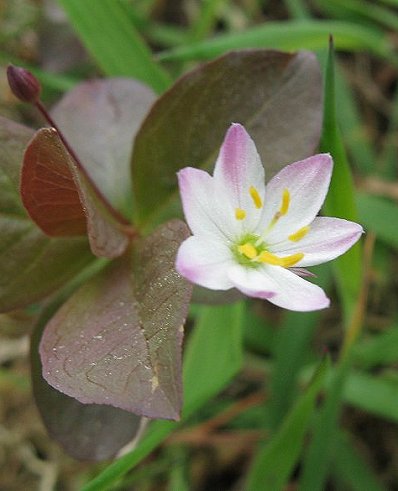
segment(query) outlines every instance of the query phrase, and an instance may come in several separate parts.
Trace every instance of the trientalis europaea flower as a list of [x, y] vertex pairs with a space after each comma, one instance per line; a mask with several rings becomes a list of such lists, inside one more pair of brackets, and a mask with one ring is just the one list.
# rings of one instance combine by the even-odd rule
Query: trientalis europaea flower
[[266, 184], [264, 169], [254, 143], [241, 124], [233, 124], [227, 132], [216, 163], [213, 177], [203, 170], [187, 167], [178, 172], [178, 178], [184, 213], [193, 235], [183, 242], [177, 254], [176, 269], [181, 275], [193, 283], [215, 290], [225, 290], [236, 288], [248, 296], [266, 299], [283, 308], [300, 311], [310, 311], [324, 308], [329, 305], [329, 300], [321, 288], [302, 277], [312, 275], [303, 268], [329, 261], [346, 252], [359, 238], [363, 232], [361, 225], [342, 219], [316, 216], [324, 201], [330, 182], [333, 164], [330, 154], [319, 154], [286, 166]]

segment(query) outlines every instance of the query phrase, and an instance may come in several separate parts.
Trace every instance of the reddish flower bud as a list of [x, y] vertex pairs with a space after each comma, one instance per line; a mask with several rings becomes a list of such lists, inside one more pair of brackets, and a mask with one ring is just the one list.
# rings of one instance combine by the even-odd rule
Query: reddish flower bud
[[14, 95], [20, 100], [24, 102], [33, 103], [37, 102], [39, 99], [41, 91], [41, 87], [39, 82], [33, 74], [24, 68], [11, 65], [7, 66], [7, 76], [9, 85]]

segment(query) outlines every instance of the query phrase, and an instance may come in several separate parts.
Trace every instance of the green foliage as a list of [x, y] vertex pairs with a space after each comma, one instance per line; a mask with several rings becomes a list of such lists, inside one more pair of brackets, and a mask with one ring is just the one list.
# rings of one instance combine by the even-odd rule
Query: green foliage
[[354, 51], [359, 50], [369, 50], [379, 56], [388, 59], [396, 65], [397, 59], [392, 46], [386, 35], [380, 29], [367, 27], [359, 24], [342, 21], [319, 20], [297, 21], [292, 20], [283, 22], [271, 22], [242, 31], [224, 35], [190, 45], [181, 46], [162, 53], [158, 56], [158, 60], [169, 61], [185, 61], [212, 58], [233, 49], [258, 47], [288, 50], [306, 49], [315, 50], [324, 48], [328, 36], [333, 33], [337, 49]]
[[248, 476], [247, 491], [256, 491], [260, 489], [271, 489], [274, 491], [282, 491], [288, 482], [291, 473], [299, 458], [302, 448], [306, 431], [313, 413], [317, 396], [322, 387], [327, 371], [329, 363], [327, 357], [318, 368], [305, 394], [298, 399], [290, 412], [285, 419], [282, 426], [269, 443], [257, 453]]
[[[325, 73], [324, 113], [322, 139], [320, 147], [322, 151], [331, 153], [334, 161], [333, 175], [327, 198], [324, 205], [325, 214], [358, 222], [358, 217], [354, 195], [354, 185], [337, 121], [335, 95], [334, 62], [334, 48], [331, 40], [329, 55]], [[336, 273], [341, 295], [347, 315], [351, 314], [354, 304], [358, 297], [362, 277], [361, 246], [359, 242], [345, 254], [333, 263]]]
[[146, 83], [156, 91], [160, 92], [166, 88], [169, 82], [168, 76], [152, 59], [150, 51], [135, 29], [134, 24], [130, 22], [121, 2], [117, 0], [87, 0], [83, 2], [79, 0], [59, 0], [60, 4], [68, 15], [73, 26], [80, 35], [82, 40], [93, 57], [105, 73], [110, 76], [123, 76], [135, 78]]

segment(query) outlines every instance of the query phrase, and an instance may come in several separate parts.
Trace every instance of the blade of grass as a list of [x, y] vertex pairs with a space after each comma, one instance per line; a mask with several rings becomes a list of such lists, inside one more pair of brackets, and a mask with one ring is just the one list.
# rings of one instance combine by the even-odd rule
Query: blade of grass
[[157, 59], [165, 61], [186, 61], [211, 58], [222, 54], [229, 50], [247, 48], [270, 48], [286, 50], [310, 49], [315, 50], [324, 48], [328, 36], [333, 33], [337, 49], [353, 51], [362, 50], [368, 50], [376, 55], [389, 60], [394, 66], [398, 66], [398, 59], [388, 38], [381, 30], [366, 27], [353, 23], [340, 21], [316, 20], [303, 21], [299, 20], [280, 22], [268, 22], [262, 25], [237, 33], [226, 34], [212, 39], [166, 51], [157, 55]]
[[337, 368], [333, 379], [328, 391], [326, 400], [317, 419], [312, 440], [304, 460], [303, 469], [299, 484], [298, 491], [322, 491], [327, 477], [330, 463], [335, 449], [336, 441], [336, 430], [338, 426], [338, 420], [342, 403], [342, 398], [344, 383], [350, 368], [350, 361], [347, 356]]
[[305, 434], [315, 407], [316, 398], [322, 386], [329, 367], [329, 361], [327, 357], [319, 366], [307, 390], [298, 400], [281, 427], [275, 437], [258, 452], [249, 471], [246, 489], [249, 491], [267, 490], [280, 491], [285, 488], [291, 473], [299, 457], [304, 441]]
[[358, 371], [352, 371], [347, 381], [344, 391], [344, 398], [345, 402], [367, 412], [394, 422], [398, 422], [398, 381], [396, 377], [389, 378], [388, 374], [380, 376], [374, 376]]
[[391, 180], [396, 180], [397, 174], [398, 148], [397, 142], [398, 122], [398, 87], [397, 87], [393, 96], [392, 103], [392, 108], [389, 122], [388, 123], [388, 128], [382, 149], [380, 161], [378, 162], [381, 175]]
[[335, 451], [336, 438], [346, 380], [353, 361], [353, 347], [360, 334], [363, 323], [370, 279], [370, 267], [372, 259], [374, 243], [374, 238], [370, 234], [365, 242], [364, 255], [364, 270], [363, 281], [360, 294], [345, 334], [339, 362], [327, 392], [327, 396], [318, 416], [314, 430], [313, 437], [305, 457], [298, 491], [320, 491], [324, 489], [330, 468], [331, 460]]
[[150, 51], [137, 32], [134, 25], [126, 15], [123, 4], [118, 0], [84, 0], [58, 0], [68, 16], [73, 26], [86, 47], [103, 71], [110, 76], [124, 76], [136, 78], [146, 83], [156, 91], [161, 92], [166, 89], [170, 82], [169, 77], [153, 59]]
[[366, 230], [374, 232], [377, 236], [377, 238], [384, 242], [391, 247], [398, 248], [398, 205], [395, 203], [382, 198], [361, 193], [357, 197], [357, 202], [360, 216], [360, 220]]
[[[242, 349], [243, 303], [238, 303], [232, 306], [203, 307], [200, 312], [193, 332], [188, 341], [188, 345], [184, 358], [184, 406], [182, 422], [207, 401], [221, 390], [241, 368], [243, 357]], [[148, 431], [135, 449], [114, 462], [83, 487], [81, 491], [95, 491], [108, 490], [109, 486], [130, 470], [153, 450], [175, 429], [181, 424], [168, 421], [156, 421], [150, 425]]]
[[[331, 40], [325, 76], [324, 103], [324, 121], [320, 147], [322, 152], [331, 152], [334, 162], [333, 176], [324, 207], [326, 215], [334, 216], [358, 222], [358, 216], [356, 208], [353, 180], [337, 123], [335, 103], [334, 58], [334, 48]], [[358, 242], [346, 253], [335, 261], [333, 265], [341, 297], [346, 315], [350, 315], [360, 290], [362, 274], [362, 258], [361, 247]]]
[[335, 69], [335, 89], [336, 107], [338, 107], [337, 117], [345, 145], [353, 159], [353, 161], [361, 172], [367, 174], [374, 170], [376, 161], [376, 154], [369, 137], [364, 126], [354, 94], [351, 88], [345, 79], [343, 71], [336, 62]]
[[[298, 375], [308, 356], [311, 352], [310, 345], [314, 331], [319, 321], [320, 316], [319, 312], [304, 313], [286, 312], [282, 323], [275, 336], [273, 363], [271, 383], [270, 388], [272, 396], [268, 404], [270, 415], [271, 426], [274, 430], [280, 425], [296, 397], [298, 392]], [[326, 266], [317, 269], [317, 283], [324, 289], [329, 282], [330, 272], [330, 268]]]
[[150, 17], [150, 13], [139, 12], [132, 6], [130, 9], [126, 10], [127, 15], [136, 28], [141, 34], [145, 34], [146, 37], [158, 44], [165, 47], [174, 47], [186, 43], [188, 31], [186, 27], [182, 27], [177, 25], [170, 25], [154, 22]]
[[217, 20], [217, 15], [221, 8], [225, 6], [230, 0], [202, 0], [201, 5], [199, 13], [191, 27], [190, 41], [193, 42], [203, 39], [210, 34]]
[[321, 9], [329, 15], [336, 16], [340, 18], [347, 19], [351, 17], [354, 21], [359, 23], [368, 21], [378, 23], [386, 27], [394, 30], [398, 30], [398, 16], [393, 11], [381, 6], [377, 5], [373, 2], [369, 2], [364, 0], [333, 0], [333, 3], [328, 0], [317, 0], [316, 3]]
[[357, 365], [364, 369], [370, 369], [378, 365], [389, 365], [398, 361], [398, 325], [394, 324], [380, 334], [373, 335], [369, 338], [356, 345], [353, 353], [354, 359]]
[[[358, 452], [348, 436], [340, 431], [338, 437], [336, 447], [336, 453], [334, 463], [334, 475], [345, 484], [344, 489], [348, 486], [351, 491], [388, 491], [380, 482], [378, 478], [372, 470], [369, 465]], [[342, 487], [338, 489], [343, 489], [343, 485]]]
[[188, 461], [189, 456], [187, 450], [184, 446], [179, 446], [175, 445], [177, 446], [172, 446], [168, 449], [169, 457], [171, 461], [171, 468], [169, 471], [169, 481], [167, 487], [167, 491], [189, 491], [191, 488], [189, 484]]
[[310, 16], [308, 6], [301, 0], [284, 0], [285, 5], [291, 17], [300, 20], [304, 20], [309, 18]]

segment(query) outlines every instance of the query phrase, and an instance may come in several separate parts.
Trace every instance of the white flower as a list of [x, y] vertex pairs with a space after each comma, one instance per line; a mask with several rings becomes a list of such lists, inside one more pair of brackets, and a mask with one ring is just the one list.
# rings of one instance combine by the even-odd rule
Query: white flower
[[233, 124], [227, 132], [216, 163], [213, 177], [203, 170], [187, 167], [178, 172], [178, 178], [184, 213], [193, 235], [183, 242], [179, 249], [176, 261], [176, 269], [184, 277], [194, 283], [210, 289], [221, 290], [236, 288], [248, 296], [266, 299], [283, 308], [300, 311], [310, 311], [324, 308], [329, 305], [329, 300], [322, 289], [301, 277], [302, 268], [322, 263], [333, 259], [347, 251], [359, 238], [363, 232], [361, 225], [342, 219], [316, 216], [322, 206], [329, 186], [333, 163], [330, 154], [320, 154], [289, 165], [283, 169], [265, 186], [264, 169], [254, 143], [244, 128], [238, 124]]

